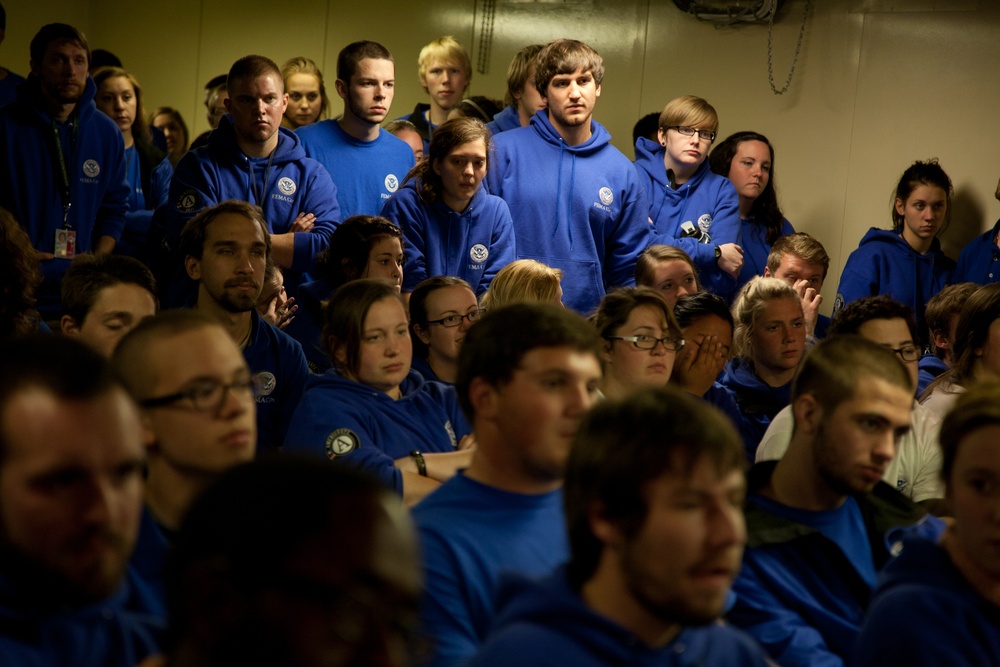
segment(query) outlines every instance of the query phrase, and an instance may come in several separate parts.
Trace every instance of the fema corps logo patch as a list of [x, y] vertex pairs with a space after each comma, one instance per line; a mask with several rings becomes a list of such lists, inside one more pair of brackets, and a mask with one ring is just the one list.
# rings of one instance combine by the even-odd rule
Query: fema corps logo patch
[[198, 193], [194, 190], [186, 190], [178, 196], [175, 206], [178, 211], [187, 212], [195, 210], [198, 200]]
[[842, 294], [838, 293], [836, 296], [833, 308], [833, 313], [835, 314], [842, 310], [845, 305], [845, 301]]
[[84, 175], [90, 178], [94, 178], [98, 176], [100, 172], [100, 166], [94, 159], [88, 159], [83, 163], [82, 168]]
[[710, 229], [712, 222], [712, 216], [706, 213], [699, 217], [698, 222], [698, 226], [702, 231], [707, 233]]
[[399, 185], [398, 179], [395, 175], [390, 173], [385, 177], [384, 181], [384, 185], [386, 189], [390, 192], [394, 192], [398, 189]]
[[614, 199], [613, 193], [611, 189], [607, 187], [602, 187], [599, 192], [599, 197], [601, 202], [605, 205], [610, 205], [613, 203]]
[[295, 183], [292, 179], [287, 177], [282, 177], [278, 182], [278, 187], [281, 192], [285, 195], [290, 195], [294, 194], [297, 188]]
[[489, 257], [489, 249], [484, 244], [475, 244], [470, 250], [470, 258], [475, 263], [482, 263]]
[[325, 442], [325, 452], [328, 459], [333, 460], [338, 457], [342, 457], [359, 448], [359, 439], [357, 435], [349, 429], [345, 428], [341, 428], [331, 432]]
[[264, 371], [257, 374], [253, 377], [255, 383], [258, 388], [257, 397], [269, 396], [274, 390], [276, 386], [276, 378], [272, 373]]

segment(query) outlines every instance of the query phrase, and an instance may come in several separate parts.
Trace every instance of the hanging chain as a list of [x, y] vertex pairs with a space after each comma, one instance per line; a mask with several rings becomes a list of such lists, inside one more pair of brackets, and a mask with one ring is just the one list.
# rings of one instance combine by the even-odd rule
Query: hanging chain
[[793, 59], [787, 79], [783, 87], [779, 91], [776, 87], [774, 79], [772, 57], [773, 59], [773, 31], [774, 17], [777, 11], [776, 7], [771, 14], [769, 22], [768, 39], [768, 48], [767, 59], [769, 84], [774, 94], [781, 95], [787, 92], [795, 72], [800, 56], [800, 52], [803, 40], [809, 12], [812, 0], [806, 0], [803, 14], [802, 23]]
[[480, 26], [480, 39], [478, 53], [477, 72], [484, 75], [488, 73], [488, 69], [494, 29], [495, 0], [483, 0], [481, 2], [483, 11]]

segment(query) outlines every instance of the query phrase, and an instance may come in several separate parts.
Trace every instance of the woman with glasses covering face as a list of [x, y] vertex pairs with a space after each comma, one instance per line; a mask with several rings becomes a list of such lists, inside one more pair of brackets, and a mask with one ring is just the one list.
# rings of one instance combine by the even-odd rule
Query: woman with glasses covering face
[[604, 373], [601, 383], [601, 391], [606, 398], [620, 398], [637, 389], [651, 387], [662, 387], [669, 381], [677, 352], [684, 347], [684, 338], [674, 319], [669, 306], [659, 293], [649, 287], [619, 288], [606, 295], [591, 320], [604, 342]]
[[694, 260], [704, 285], [709, 290], [730, 299], [736, 290], [736, 279], [742, 269], [743, 257], [740, 242], [739, 202], [736, 191], [729, 179], [710, 170], [707, 158], [718, 128], [718, 114], [709, 103], [699, 97], [685, 96], [670, 101], [660, 116], [658, 143], [640, 136], [636, 144], [636, 165], [650, 204], [649, 217], [655, 227], [654, 242], [680, 247]]
[[774, 165], [774, 150], [766, 136], [745, 130], [729, 136], [712, 150], [709, 160], [712, 172], [726, 177], [733, 183], [739, 198], [739, 211], [741, 227], [741, 244], [744, 262], [737, 283], [737, 289], [756, 275], [764, 275], [771, 247], [778, 238], [795, 232], [794, 228], [784, 217], [777, 201]]
[[916, 314], [921, 347], [927, 343], [927, 329], [924, 317], [926, 302], [952, 280], [955, 263], [943, 253], [937, 237], [945, 228], [949, 219], [953, 188], [951, 180], [936, 160], [914, 162], [903, 174], [896, 187], [894, 202], [891, 210], [893, 225], [891, 230], [872, 228], [865, 234], [857, 250], [851, 253], [842, 272], [834, 309], [835, 313], [848, 303], [861, 297], [885, 294], [912, 308]]
[[485, 312], [479, 305], [470, 285], [462, 279], [448, 276], [439, 276], [422, 281], [410, 295], [409, 305], [410, 321], [414, 351], [412, 366], [427, 380], [442, 381], [452, 385], [456, 380], [459, 350], [468, 330]]
[[389, 284], [381, 280], [361, 279], [345, 284], [334, 293], [324, 309], [323, 339], [334, 369], [310, 377], [286, 437], [285, 450], [308, 452], [366, 470], [413, 505], [452, 476], [458, 468], [468, 466], [471, 459], [471, 430], [460, 409], [454, 388], [438, 382], [428, 382], [411, 368], [412, 349], [406, 305], [401, 295]]
[[941, 425], [942, 477], [952, 520], [938, 540], [904, 541], [902, 553], [884, 568], [860, 633], [852, 665], [867, 667], [897, 664], [913, 667], [995, 665], [1000, 654], [1000, 462], [1000, 383], [994, 380], [973, 387], [956, 401]]
[[952, 346], [953, 366], [929, 385], [921, 398], [922, 404], [942, 418], [955, 402], [959, 395], [965, 392], [967, 388], [978, 382], [1000, 379], [1000, 282], [978, 288], [967, 300], [960, 313]]

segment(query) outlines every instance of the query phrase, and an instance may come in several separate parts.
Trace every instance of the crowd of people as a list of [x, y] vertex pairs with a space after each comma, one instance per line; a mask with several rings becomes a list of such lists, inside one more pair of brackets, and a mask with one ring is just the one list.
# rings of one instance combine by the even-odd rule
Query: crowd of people
[[989, 665], [1000, 658], [1000, 302], [997, 228], [972, 241], [955, 264], [936, 240], [948, 220], [953, 184], [936, 160], [912, 162], [896, 185], [889, 229], [872, 228], [846, 262], [831, 319], [819, 313], [831, 259], [819, 241], [789, 224], [777, 202], [774, 147], [764, 134], [745, 130], [716, 142], [720, 117], [708, 101], [689, 95], [670, 100], [650, 128], [637, 127], [635, 162], [618, 151], [594, 115], [604, 75], [603, 58], [588, 44], [567, 38], [523, 48], [510, 63], [503, 103], [467, 94], [473, 71], [466, 50], [452, 37], [435, 38], [418, 54], [419, 76], [428, 101], [392, 121], [394, 56], [376, 41], [353, 42], [339, 52], [333, 89], [344, 105], [337, 117], [315, 61], [245, 55], [204, 88], [210, 132], [193, 139], [175, 107], [145, 110], [136, 74], [114, 62], [97, 67], [85, 35], [68, 24], [44, 25], [32, 41], [29, 77], [0, 76], [0, 266], [4, 285], [0, 320], [0, 663], [15, 665], [188, 666], [455, 665]]

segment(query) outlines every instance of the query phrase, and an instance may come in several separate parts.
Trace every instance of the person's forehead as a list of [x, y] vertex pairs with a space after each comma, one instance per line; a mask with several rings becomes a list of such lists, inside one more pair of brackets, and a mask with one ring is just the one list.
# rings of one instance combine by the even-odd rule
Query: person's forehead
[[[394, 73], [394, 61], [382, 58], [372, 58], [363, 58], [357, 62], [353, 76], [370, 76], [376, 74], [387, 74], [391, 77]], [[445, 66], [453, 66], [451, 65], [442, 65]]]
[[263, 233], [259, 224], [249, 217], [236, 213], [222, 213], [207, 225], [205, 237], [207, 244], [223, 242], [237, 242], [252, 243], [257, 241], [264, 242]]
[[258, 94], [262, 92], [270, 92], [274, 91], [281, 92], [285, 89], [283, 80], [278, 72], [268, 71], [256, 76], [249, 77], [240, 77], [235, 80], [232, 87], [234, 96]]
[[591, 70], [580, 67], [571, 72], [567, 72], [557, 73], [552, 76], [553, 80], [558, 79], [574, 79], [582, 77], [593, 77], [593, 74]]
[[862, 323], [858, 328], [858, 333], [862, 336], [879, 344], [896, 346], [898, 344], [913, 340], [907, 323], [901, 316], [892, 318], [874, 318]]
[[822, 264], [809, 262], [795, 253], [788, 252], [782, 257], [778, 268], [778, 272], [784, 272], [792, 270], [811, 273], [822, 274], [823, 268]]
[[192, 380], [210, 377], [223, 381], [229, 381], [232, 375], [246, 368], [246, 362], [227, 333], [217, 326], [208, 325], [170, 335], [166, 335], [150, 342], [145, 358], [149, 374], [154, 380], [155, 392], [166, 390], [175, 391]]
[[566, 346], [535, 347], [523, 355], [516, 371], [532, 374], [543, 373], [551, 371], [593, 374], [596, 368], [597, 375], [600, 375], [600, 364], [595, 352], [581, 350]]
[[87, 51], [80, 43], [70, 39], [57, 39], [48, 44], [45, 51], [46, 56], [58, 54], [65, 54], [76, 55], [81, 54], [87, 58]]
[[18, 466], [31, 472], [60, 467], [75, 467], [96, 469], [123, 456], [142, 456], [141, 429], [137, 407], [121, 387], [113, 387], [89, 398], [62, 398], [41, 385], [29, 385], [12, 395], [0, 412], [0, 427], [3, 431], [4, 445], [4, 467]]

